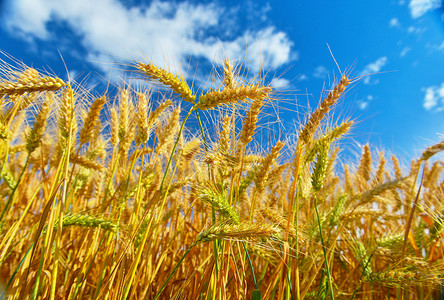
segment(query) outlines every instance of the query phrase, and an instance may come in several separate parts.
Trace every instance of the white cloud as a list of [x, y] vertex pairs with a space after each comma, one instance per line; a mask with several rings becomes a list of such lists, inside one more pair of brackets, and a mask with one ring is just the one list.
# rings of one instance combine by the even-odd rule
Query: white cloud
[[389, 23], [389, 27], [398, 28], [402, 27], [401, 26], [399, 20], [396, 18], [392, 18]]
[[[369, 64], [365, 67], [361, 73], [361, 75], [365, 75], [379, 72], [387, 63], [388, 59], [384, 56], [379, 58], [375, 61]], [[373, 84], [377, 83], [373, 81], [373, 82], [370, 81], [371, 77], [371, 75], [369, 75], [364, 77], [364, 84]]]
[[441, 7], [441, 0], [410, 0], [409, 7], [411, 15], [414, 18], [418, 18], [422, 16], [428, 12], [428, 11], [436, 9], [440, 7]]
[[444, 82], [439, 86], [430, 86], [422, 89], [423, 92], [425, 92], [424, 100], [423, 102], [423, 106], [426, 110], [430, 111], [431, 110], [440, 111], [444, 110]]
[[325, 67], [321, 65], [322, 66], [318, 66], [314, 71], [313, 75], [315, 78], [319, 78], [324, 79], [328, 77], [329, 72]]
[[117, 0], [57, 0], [16, 0], [11, 3], [11, 10], [5, 18], [5, 25], [8, 30], [30, 41], [37, 39], [55, 41], [64, 38], [56, 35], [51, 26], [65, 24], [80, 38], [79, 44], [86, 49], [89, 60], [95, 62], [103, 69], [108, 69], [108, 63], [125, 58], [132, 60], [147, 57], [156, 64], [174, 66], [180, 72], [186, 65], [190, 56], [200, 57], [212, 61], [221, 61], [220, 50], [231, 59], [243, 58], [247, 49], [247, 63], [251, 71], [256, 72], [262, 68], [277, 68], [293, 59], [297, 59], [297, 55], [291, 51], [292, 43], [287, 34], [271, 26], [254, 31], [245, 31], [242, 35], [220, 41], [218, 36], [209, 33], [223, 27], [226, 9], [215, 4], [192, 4], [188, 2], [174, 3], [155, 0], [148, 5], [131, 7], [127, 7]]

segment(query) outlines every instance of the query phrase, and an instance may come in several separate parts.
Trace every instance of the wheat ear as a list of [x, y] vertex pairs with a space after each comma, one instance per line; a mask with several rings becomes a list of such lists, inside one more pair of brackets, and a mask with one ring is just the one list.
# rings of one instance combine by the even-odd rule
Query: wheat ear
[[45, 128], [49, 111], [50, 111], [50, 105], [48, 102], [44, 102], [36, 118], [34, 123], [34, 127], [29, 132], [27, 135], [26, 148], [29, 154], [30, 154], [35, 151], [36, 148], [38, 147], [43, 135]]
[[234, 79], [233, 68], [229, 60], [225, 60], [224, 63], [224, 83], [225, 87], [229, 87], [230, 88], [234, 87], [235, 83]]
[[62, 87], [67, 85], [64, 81], [59, 78], [48, 77], [32, 76], [24, 76], [16, 82], [6, 81], [0, 82], [0, 95], [6, 95], [10, 96], [19, 95], [26, 93], [32, 93], [44, 91], [54, 91], [58, 90]]
[[151, 64], [138, 63], [137, 68], [141, 71], [146, 75], [154, 79], [158, 80], [162, 83], [168, 86], [177, 93], [186, 101], [194, 104], [196, 97], [192, 92], [191, 88], [188, 85], [183, 77], [178, 77], [165, 69], [159, 68]]
[[83, 127], [80, 132], [79, 141], [82, 144], [89, 142], [94, 133], [94, 129], [97, 125], [100, 120], [99, 119], [100, 113], [103, 107], [106, 102], [106, 96], [102, 96], [104, 97], [98, 98], [93, 102], [93, 103], [84, 122]]
[[[62, 227], [65, 228], [71, 226], [86, 227], [90, 227], [94, 228], [99, 227], [107, 231], [116, 232], [118, 228], [118, 225], [109, 220], [104, 219], [87, 215], [77, 214], [72, 215], [65, 215], [62, 220]], [[58, 226], [58, 220], [56, 220], [54, 224], [55, 230]]]
[[444, 150], [444, 141], [441, 142], [430, 147], [425, 150], [422, 155], [421, 159], [423, 160], [427, 160], [433, 156], [434, 155]]
[[254, 239], [271, 238], [281, 231], [273, 226], [266, 224], [257, 224], [243, 222], [239, 224], [221, 223], [217, 224], [201, 232], [197, 237], [196, 242], [208, 242], [217, 239], [232, 239], [241, 240]]
[[102, 169], [102, 165], [98, 164], [100, 163], [95, 162], [84, 156], [73, 153], [71, 153], [70, 158], [70, 162], [73, 163], [77, 164], [88, 169], [92, 169], [97, 171], [101, 171]]
[[202, 110], [212, 109], [218, 106], [225, 104], [234, 103], [238, 101], [244, 101], [248, 98], [254, 100], [263, 100], [268, 97], [272, 90], [272, 87], [265, 87], [257, 85], [248, 85], [250, 86], [238, 87], [227, 87], [222, 90], [212, 91], [207, 92], [206, 94], [199, 97], [199, 101], [195, 107]]
[[149, 136], [148, 133], [148, 97], [146, 93], [138, 93], [137, 96], [138, 96], [137, 115], [137, 132], [135, 140], [138, 145], [143, 144], [147, 141]]
[[312, 176], [312, 184], [314, 191], [318, 192], [323, 186], [324, 181], [326, 174], [326, 173], [328, 166], [328, 158], [330, 143], [330, 141], [326, 140], [324, 140], [319, 146], [319, 150], [313, 173]]
[[357, 174], [359, 174], [360, 178], [364, 180], [365, 183], [369, 181], [371, 173], [371, 166], [372, 160], [370, 147], [367, 143], [364, 147], [364, 151], [361, 158], [359, 167], [358, 168]]
[[319, 126], [321, 121], [324, 117], [329, 111], [331, 107], [339, 98], [345, 90], [346, 87], [350, 84], [350, 80], [347, 76], [343, 76], [339, 82], [323, 101], [321, 103], [314, 113], [310, 116], [309, 120], [299, 135], [299, 139], [305, 143], [305, 144], [309, 144], [310, 139], [313, 135], [313, 134]]

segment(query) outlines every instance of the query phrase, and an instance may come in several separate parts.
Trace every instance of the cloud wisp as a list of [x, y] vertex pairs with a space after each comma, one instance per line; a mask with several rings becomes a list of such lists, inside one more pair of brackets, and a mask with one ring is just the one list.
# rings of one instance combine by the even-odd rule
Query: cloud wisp
[[387, 64], [388, 60], [389, 59], [385, 56], [379, 58], [375, 61], [365, 66], [365, 67], [360, 74], [362, 75], [366, 75], [363, 80], [364, 84], [376, 84], [379, 82], [374, 80], [372, 82], [371, 77], [372, 76], [368, 74], [372, 74], [380, 72], [383, 67]]

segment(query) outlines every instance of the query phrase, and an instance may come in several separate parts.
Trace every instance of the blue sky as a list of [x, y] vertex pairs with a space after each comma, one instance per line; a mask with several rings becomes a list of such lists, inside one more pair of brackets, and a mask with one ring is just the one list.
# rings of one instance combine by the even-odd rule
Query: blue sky
[[[336, 114], [356, 118], [358, 122], [352, 133], [353, 143], [364, 144], [368, 142], [379, 149], [385, 149], [408, 159], [419, 155], [426, 147], [442, 140], [444, 131], [444, 8], [441, 0], [422, 0], [324, 1], [267, 1], [213, 1], [67, 0], [2, 0], [1, 5], [0, 50], [9, 54], [38, 69], [50, 69], [63, 78], [67, 77], [61, 54], [71, 75], [80, 79], [90, 73], [88, 81], [100, 83], [109, 78], [114, 80], [123, 76], [120, 70], [126, 63], [145, 57], [162, 66], [167, 65], [187, 74], [189, 80], [203, 81], [213, 62], [220, 63], [226, 55], [233, 60], [246, 58], [250, 71], [254, 73], [262, 69], [268, 70], [271, 77], [278, 76], [272, 84], [285, 90], [285, 103], [302, 112], [318, 104], [325, 83], [325, 89], [339, 76], [339, 71], [328, 48], [327, 43], [342, 71], [348, 70], [352, 76], [374, 73], [378, 74], [365, 77], [355, 83], [339, 105]], [[301, 116], [289, 111], [281, 111], [280, 117], [288, 130]], [[199, 71], [193, 71], [196, 64]]]

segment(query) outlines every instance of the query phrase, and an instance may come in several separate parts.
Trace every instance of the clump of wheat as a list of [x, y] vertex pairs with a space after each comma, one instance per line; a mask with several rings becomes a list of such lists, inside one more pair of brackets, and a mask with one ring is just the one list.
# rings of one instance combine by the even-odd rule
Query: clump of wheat
[[[299, 137], [293, 150], [291, 140], [270, 132], [260, 136], [258, 128], [267, 129], [260, 120], [264, 112], [269, 113], [268, 105], [278, 94], [263, 79], [252, 81], [239, 77], [243, 69], [225, 60], [216, 82], [198, 95], [183, 77], [149, 63], [137, 62], [136, 69], [152, 81], [158, 81], [180, 96], [172, 102], [160, 91], [124, 85], [115, 92], [95, 97], [73, 82], [67, 83], [52, 75], [43, 76], [35, 70], [22, 65], [15, 67], [0, 64], [0, 279], [5, 288], [5, 298], [128, 299], [204, 298], [239, 299], [257, 298], [270, 299], [346, 298], [411, 297], [434, 299], [440, 298], [443, 275], [444, 165], [436, 154], [443, 150], [442, 142], [430, 147], [407, 168], [399, 157], [374, 152], [366, 144], [358, 161], [343, 161], [339, 142], [351, 129], [353, 122], [348, 120], [337, 123], [325, 122], [325, 118], [352, 81], [344, 75], [295, 136]], [[213, 115], [212, 109], [217, 109], [221, 115]], [[181, 100], [192, 104], [182, 105]]]

